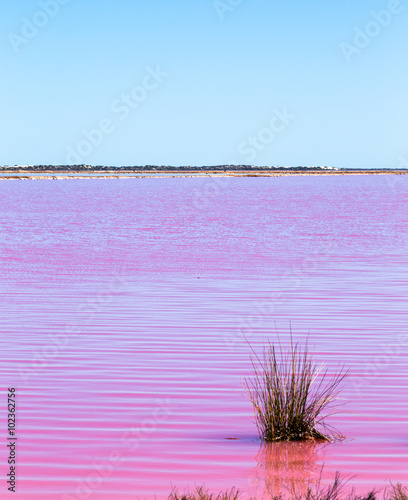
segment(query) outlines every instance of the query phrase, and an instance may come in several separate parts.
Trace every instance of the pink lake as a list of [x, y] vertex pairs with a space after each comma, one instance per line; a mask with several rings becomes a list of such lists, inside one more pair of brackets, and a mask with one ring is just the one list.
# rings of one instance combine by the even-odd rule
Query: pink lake
[[[256, 496], [260, 500], [294, 485], [300, 488], [321, 474], [328, 482], [339, 470], [359, 492], [397, 482], [408, 484], [408, 176], [366, 175], [260, 178], [170, 178], [0, 182], [1, 388], [1, 498], [12, 498], [7, 489], [7, 387], [17, 388], [17, 492], [13, 498], [31, 500], [166, 499], [174, 485], [181, 490], [203, 483], [215, 492], [234, 486], [243, 491], [243, 499]], [[348, 413], [334, 417], [332, 423], [348, 437], [338, 444], [260, 444], [250, 404], [243, 396], [241, 379], [250, 373], [249, 349], [241, 332], [258, 348], [265, 338], [275, 339], [275, 323], [283, 340], [288, 338], [290, 321], [295, 339], [315, 345], [316, 359], [333, 369], [340, 361], [352, 370], [344, 391]]]

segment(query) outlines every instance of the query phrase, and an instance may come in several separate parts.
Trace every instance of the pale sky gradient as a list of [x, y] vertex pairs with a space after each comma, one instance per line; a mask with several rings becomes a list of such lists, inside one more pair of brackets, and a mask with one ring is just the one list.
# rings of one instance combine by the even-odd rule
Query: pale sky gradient
[[321, 1], [227, 0], [151, 0], [147, 1], [111, 0], [5, 0], [0, 3], [0, 52], [2, 64], [1, 95], [0, 165], [85, 163], [93, 165], [212, 165], [229, 163], [262, 165], [359, 167], [363, 168], [398, 167], [400, 157], [408, 157], [408, 107], [407, 30], [408, 8], [405, 2], [368, 0]]

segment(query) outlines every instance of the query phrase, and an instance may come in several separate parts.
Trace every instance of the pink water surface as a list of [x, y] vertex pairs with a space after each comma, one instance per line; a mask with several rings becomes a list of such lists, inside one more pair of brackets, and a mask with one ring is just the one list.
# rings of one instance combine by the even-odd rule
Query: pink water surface
[[[213, 492], [236, 486], [244, 492], [243, 498], [256, 495], [260, 499], [293, 486], [301, 488], [323, 471], [324, 480], [331, 480], [337, 470], [349, 477], [349, 485], [361, 490], [386, 485], [388, 481], [408, 483], [408, 345], [407, 310], [408, 176], [320, 176], [306, 177], [205, 179], [118, 179], [0, 182], [1, 350], [0, 377], [3, 397], [0, 406], [1, 471], [0, 498], [12, 498], [6, 487], [7, 459], [6, 388], [17, 387], [17, 491], [13, 499], [165, 499], [174, 485], [180, 489], [205, 483]], [[274, 339], [275, 323], [284, 342], [288, 338], [290, 320], [295, 339], [314, 344], [317, 359], [333, 370], [339, 361], [352, 369], [344, 394], [349, 412], [333, 418], [333, 423], [348, 437], [344, 442], [328, 445], [304, 443], [262, 445], [258, 439], [250, 404], [242, 395], [241, 379], [250, 373], [249, 349], [242, 331], [257, 349], [266, 337]]]

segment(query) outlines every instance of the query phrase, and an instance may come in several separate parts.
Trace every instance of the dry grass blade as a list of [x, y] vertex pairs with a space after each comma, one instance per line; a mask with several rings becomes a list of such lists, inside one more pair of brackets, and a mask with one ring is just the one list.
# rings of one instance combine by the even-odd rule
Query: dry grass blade
[[167, 500], [238, 500], [241, 492], [237, 489], [233, 488], [217, 494], [210, 493], [208, 489], [203, 486], [196, 486], [195, 490], [191, 492], [179, 493], [175, 487], [169, 496]]
[[389, 500], [408, 500], [408, 489], [407, 487], [403, 487], [402, 484], [398, 483], [395, 485], [391, 485], [390, 489], [388, 493]]
[[344, 437], [325, 422], [326, 418], [337, 412], [339, 396], [342, 390], [342, 383], [349, 372], [340, 366], [334, 375], [330, 375], [319, 366], [315, 362], [307, 344], [302, 348], [299, 343], [293, 343], [292, 336], [289, 345], [285, 349], [279, 341], [277, 347], [269, 342], [264, 349], [262, 359], [258, 356], [252, 348], [253, 355], [251, 359], [253, 370], [253, 377], [244, 380], [244, 386], [248, 398], [253, 406], [257, 428], [261, 439], [268, 442], [281, 441], [308, 440], [325, 440], [329, 441]]
[[[408, 489], [399, 483], [392, 485], [382, 493], [382, 499], [379, 496], [379, 491], [374, 489], [364, 494], [357, 494], [353, 489], [348, 494], [345, 490], [345, 486], [347, 482], [341, 474], [337, 472], [332, 483], [327, 486], [323, 486], [321, 475], [315, 485], [310, 484], [306, 492], [302, 493], [296, 491], [288, 492], [288, 495], [281, 495], [271, 496], [271, 500], [376, 500], [408, 500]], [[174, 488], [167, 500], [238, 500], [240, 497], [240, 491], [234, 488], [217, 494], [212, 494], [203, 486], [198, 486], [194, 491], [181, 494]]]

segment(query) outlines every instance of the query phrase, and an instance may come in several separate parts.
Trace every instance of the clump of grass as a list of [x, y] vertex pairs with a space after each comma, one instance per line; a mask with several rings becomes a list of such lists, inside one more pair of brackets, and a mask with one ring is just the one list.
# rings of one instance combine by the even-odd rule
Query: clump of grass
[[191, 492], [189, 491], [185, 493], [179, 493], [175, 487], [169, 496], [167, 500], [238, 500], [241, 492], [237, 489], [233, 488], [217, 494], [210, 493], [208, 489], [203, 486], [197, 486], [195, 490]]
[[253, 354], [251, 358], [253, 369], [253, 377], [244, 380], [244, 385], [247, 395], [253, 406], [256, 424], [260, 438], [266, 442], [308, 440], [321, 440], [330, 441], [344, 437], [332, 427], [326, 424], [325, 418], [336, 413], [334, 409], [340, 405], [336, 402], [342, 389], [341, 385], [348, 372], [343, 367], [339, 367], [334, 375], [329, 375], [327, 369], [323, 371], [323, 366], [316, 364], [307, 344], [303, 347], [298, 343], [294, 343], [291, 335], [289, 344], [286, 348], [279, 342], [276, 347], [269, 340], [264, 349], [261, 359], [251, 347]]
[[[293, 500], [338, 500], [342, 498], [343, 494], [342, 492], [346, 481], [342, 478], [340, 473], [336, 472], [333, 482], [326, 487], [322, 486], [321, 479], [321, 475], [317, 484], [313, 486], [309, 485], [305, 494], [297, 493], [293, 493]], [[281, 496], [279, 500], [284, 500]], [[352, 500], [352, 494], [349, 499]], [[368, 500], [371, 497], [367, 497]], [[362, 498], [358, 500], [363, 500]]]
[[[373, 489], [363, 494], [358, 494], [353, 490], [346, 494], [344, 488], [346, 481], [339, 472], [337, 472], [333, 481], [327, 488], [321, 485], [321, 477], [316, 486], [312, 487], [310, 485], [305, 495], [296, 493], [292, 496], [293, 500], [376, 500], [380, 498], [383, 500], [408, 500], [408, 489], [399, 483], [390, 485], [390, 487], [380, 490]], [[284, 497], [275, 497], [275, 500], [284, 500]]]
[[[282, 495], [270, 496], [271, 500], [285, 500], [291, 498], [291, 500], [375, 500], [379, 499], [379, 492], [374, 489], [362, 495], [357, 494], [352, 490], [349, 494], [345, 493], [344, 487], [346, 482], [338, 471], [332, 483], [325, 487], [321, 484], [321, 477], [315, 486], [309, 486], [305, 493], [293, 492], [286, 496]], [[167, 500], [238, 500], [240, 497], [240, 491], [234, 488], [217, 494], [208, 493], [210, 491], [203, 486], [198, 486], [194, 491], [181, 494], [174, 488]], [[408, 500], [408, 488], [404, 487], [399, 483], [395, 485], [391, 484], [391, 486], [383, 492], [381, 500]]]
[[[356, 494], [354, 490], [348, 493], [345, 492], [345, 487], [347, 480], [337, 471], [333, 480], [332, 483], [327, 486], [323, 486], [322, 481], [322, 475], [314, 486], [309, 483], [308, 489], [304, 493], [294, 492], [291, 496], [291, 500], [377, 500], [377, 496], [378, 492], [374, 489], [362, 495]], [[273, 499], [275, 500], [285, 500], [290, 497], [284, 497], [282, 495]], [[393, 500], [386, 495], [384, 495], [382, 500]]]
[[408, 500], [408, 488], [403, 486], [400, 482], [395, 485], [391, 484], [391, 486], [389, 490], [388, 491], [388, 499], [391, 500]]

